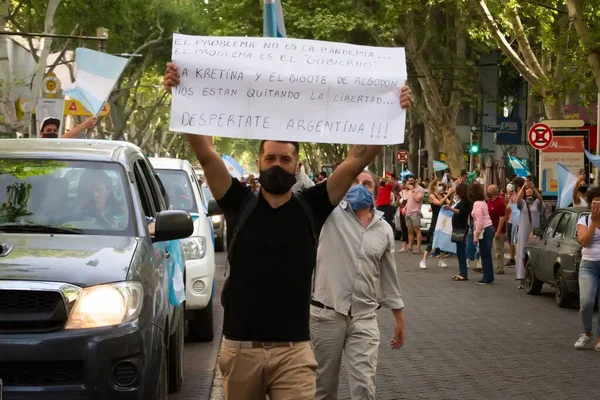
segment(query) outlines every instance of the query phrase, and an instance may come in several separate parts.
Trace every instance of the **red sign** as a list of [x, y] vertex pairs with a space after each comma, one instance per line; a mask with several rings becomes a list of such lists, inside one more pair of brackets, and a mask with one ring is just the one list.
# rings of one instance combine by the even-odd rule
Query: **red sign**
[[530, 144], [534, 149], [539, 150], [544, 150], [552, 144], [553, 134], [551, 128], [547, 125], [542, 123], [538, 123], [533, 125], [529, 130], [528, 135], [528, 139]]
[[404, 164], [408, 163], [409, 159], [409, 155], [408, 151], [404, 150], [398, 150], [396, 158], [398, 163]]

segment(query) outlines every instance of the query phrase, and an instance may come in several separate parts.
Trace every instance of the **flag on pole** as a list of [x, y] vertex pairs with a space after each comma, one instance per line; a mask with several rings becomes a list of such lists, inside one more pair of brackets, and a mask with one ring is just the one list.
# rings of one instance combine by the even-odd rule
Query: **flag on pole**
[[435, 161], [434, 159], [433, 164], [433, 168], [435, 172], [442, 171], [444, 171], [449, 168], [448, 165], [440, 161]]
[[242, 178], [244, 173], [244, 170], [234, 158], [228, 155], [222, 155], [222, 158], [225, 165], [230, 175], [238, 180]]
[[452, 220], [453, 212], [442, 208], [439, 213], [433, 236], [432, 247], [434, 249], [439, 247], [440, 251], [456, 254], [456, 244], [451, 240], [453, 228], [452, 227]]
[[563, 164], [559, 163], [557, 165], [558, 187], [558, 197], [557, 204], [558, 208], [564, 208], [569, 206], [573, 201], [573, 192], [577, 178]]
[[584, 150], [586, 156], [591, 163], [598, 169], [600, 169], [600, 156], [591, 154], [588, 150]]
[[99, 114], [128, 62], [127, 59], [92, 50], [84, 48], [76, 48], [76, 64], [77, 68], [76, 79], [72, 88], [63, 90], [66, 95], [81, 102], [85, 108], [95, 116]]
[[282, 8], [280, 0], [264, 0], [264, 9], [263, 14], [264, 18], [263, 25], [263, 37], [277, 37], [281, 38], [286, 37]]
[[525, 177], [531, 175], [531, 174], [529, 170], [520, 160], [515, 157], [511, 155], [509, 157], [510, 164], [514, 171], [517, 176], [526, 178]]

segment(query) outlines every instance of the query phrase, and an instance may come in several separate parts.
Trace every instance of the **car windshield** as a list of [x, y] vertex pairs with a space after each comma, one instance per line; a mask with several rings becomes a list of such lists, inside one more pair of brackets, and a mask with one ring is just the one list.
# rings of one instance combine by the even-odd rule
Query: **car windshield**
[[185, 211], [192, 213], [198, 213], [198, 208], [195, 196], [191, 186], [191, 180], [187, 173], [183, 170], [160, 169], [156, 169], [168, 195], [171, 205], [173, 209]]
[[123, 169], [119, 164], [106, 162], [12, 159], [0, 159], [0, 232], [29, 232], [74, 233], [98, 235], [133, 236], [135, 231], [133, 215], [131, 211], [128, 189], [126, 189]]

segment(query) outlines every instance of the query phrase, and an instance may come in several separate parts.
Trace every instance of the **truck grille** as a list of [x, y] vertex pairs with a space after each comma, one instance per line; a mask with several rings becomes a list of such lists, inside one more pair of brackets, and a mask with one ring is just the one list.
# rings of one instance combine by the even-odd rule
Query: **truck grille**
[[0, 333], [35, 333], [48, 332], [61, 329], [67, 321], [67, 315], [61, 293], [50, 291], [22, 290], [0, 290]]
[[59, 361], [55, 362], [4, 362], [0, 363], [0, 378], [5, 386], [44, 386], [71, 385], [82, 384], [83, 368], [80, 361]]

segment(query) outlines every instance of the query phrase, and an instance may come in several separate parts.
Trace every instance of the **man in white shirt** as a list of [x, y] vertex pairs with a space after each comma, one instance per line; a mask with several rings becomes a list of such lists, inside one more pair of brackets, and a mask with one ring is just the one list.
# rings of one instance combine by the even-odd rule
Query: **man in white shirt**
[[401, 296], [394, 254], [394, 239], [391, 227], [383, 218], [383, 214], [375, 209], [373, 204], [375, 183], [370, 173], [363, 172], [357, 178], [344, 199], [334, 210], [325, 223], [320, 237], [315, 274], [314, 290], [311, 302], [310, 328], [314, 354], [317, 361], [317, 400], [337, 400], [342, 352], [345, 354], [349, 376], [351, 399], [356, 400], [375, 400], [375, 377], [380, 339], [376, 310], [381, 306], [391, 309], [396, 321], [391, 347], [396, 350], [404, 344], [404, 304]]

